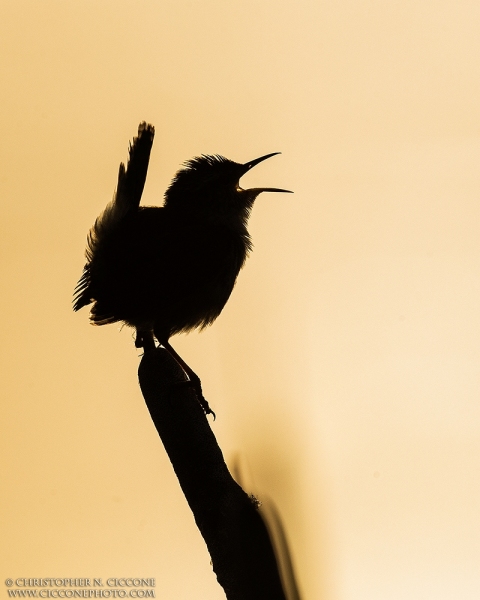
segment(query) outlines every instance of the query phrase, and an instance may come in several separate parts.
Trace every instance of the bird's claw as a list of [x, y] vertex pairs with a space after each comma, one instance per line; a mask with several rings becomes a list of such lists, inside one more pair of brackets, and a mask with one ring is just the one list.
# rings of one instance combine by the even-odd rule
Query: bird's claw
[[210, 407], [208, 402], [203, 395], [202, 389], [201, 388], [200, 381], [197, 382], [191, 379], [179, 382], [177, 382], [174, 384], [179, 386], [186, 385], [193, 388], [196, 395], [197, 399], [203, 410], [206, 415], [211, 414], [213, 415], [213, 419], [216, 420], [216, 415], [214, 411]]

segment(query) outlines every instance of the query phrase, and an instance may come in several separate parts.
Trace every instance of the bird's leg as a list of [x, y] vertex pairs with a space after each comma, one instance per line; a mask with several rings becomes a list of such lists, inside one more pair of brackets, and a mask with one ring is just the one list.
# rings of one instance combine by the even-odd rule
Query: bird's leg
[[139, 330], [137, 329], [136, 333], [135, 346], [138, 348], [144, 347], [145, 352], [153, 350], [156, 348], [153, 333], [153, 331]]
[[200, 378], [198, 376], [178, 354], [169, 343], [167, 340], [159, 340], [164, 348], [181, 367], [188, 376], [190, 381], [185, 383], [190, 383], [195, 391], [198, 400], [206, 415], [212, 414], [215, 421], [216, 416], [214, 412], [211, 410], [207, 401], [203, 395]]

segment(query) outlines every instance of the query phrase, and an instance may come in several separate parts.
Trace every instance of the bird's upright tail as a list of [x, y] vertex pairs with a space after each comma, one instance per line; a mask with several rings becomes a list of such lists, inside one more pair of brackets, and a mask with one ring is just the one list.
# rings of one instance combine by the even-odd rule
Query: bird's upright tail
[[139, 125], [138, 136], [134, 138], [129, 147], [129, 159], [125, 168], [124, 163], [120, 163], [117, 188], [113, 199], [97, 219], [88, 236], [86, 255], [88, 260], [92, 259], [96, 248], [110, 232], [115, 230], [122, 221], [130, 212], [138, 209], [146, 179], [150, 155], [155, 131], [152, 125], [143, 122]]
[[[95, 294], [92, 288], [92, 268], [98, 249], [111, 233], [115, 231], [130, 212], [138, 210], [146, 179], [150, 155], [155, 131], [152, 125], [142, 122], [138, 129], [138, 136], [134, 138], [129, 147], [129, 159], [126, 166], [122, 163], [120, 164], [117, 188], [113, 199], [107, 206], [101, 215], [96, 220], [88, 235], [86, 253], [87, 263], [74, 292], [74, 310], [78, 310], [95, 300]], [[92, 320], [101, 324], [108, 322], [102, 312], [92, 310]]]

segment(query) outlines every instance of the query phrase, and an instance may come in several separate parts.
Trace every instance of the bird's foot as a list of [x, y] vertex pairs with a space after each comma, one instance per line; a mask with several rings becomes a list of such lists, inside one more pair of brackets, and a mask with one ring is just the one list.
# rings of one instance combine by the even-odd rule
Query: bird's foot
[[203, 395], [200, 379], [194, 377], [190, 379], [182, 382], [179, 382], [175, 385], [187, 385], [190, 387], [192, 387], [196, 395], [197, 399], [203, 410], [206, 415], [211, 414], [213, 415], [213, 419], [216, 420], [216, 415], [210, 407], [208, 402]]
[[156, 349], [154, 337], [152, 331], [145, 331], [137, 330], [136, 334], [135, 343], [135, 348], [144, 348], [145, 352], [150, 351]]
[[207, 401], [203, 395], [200, 378], [196, 374], [185, 362], [172, 347], [169, 343], [167, 338], [160, 332], [155, 332], [155, 336], [168, 353], [172, 356], [188, 377], [188, 381], [182, 382], [181, 383], [193, 387], [198, 401], [206, 415], [212, 414], [215, 421], [216, 418], [215, 413], [211, 410]]

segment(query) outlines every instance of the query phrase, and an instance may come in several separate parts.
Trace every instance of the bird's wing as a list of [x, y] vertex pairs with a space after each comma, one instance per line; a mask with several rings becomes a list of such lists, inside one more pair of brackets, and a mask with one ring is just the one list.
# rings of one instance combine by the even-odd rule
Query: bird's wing
[[74, 290], [73, 307], [74, 311], [80, 310], [84, 306], [90, 304], [93, 300], [90, 293], [91, 277], [90, 269], [90, 265], [88, 263], [84, 268], [82, 275], [76, 286]]

